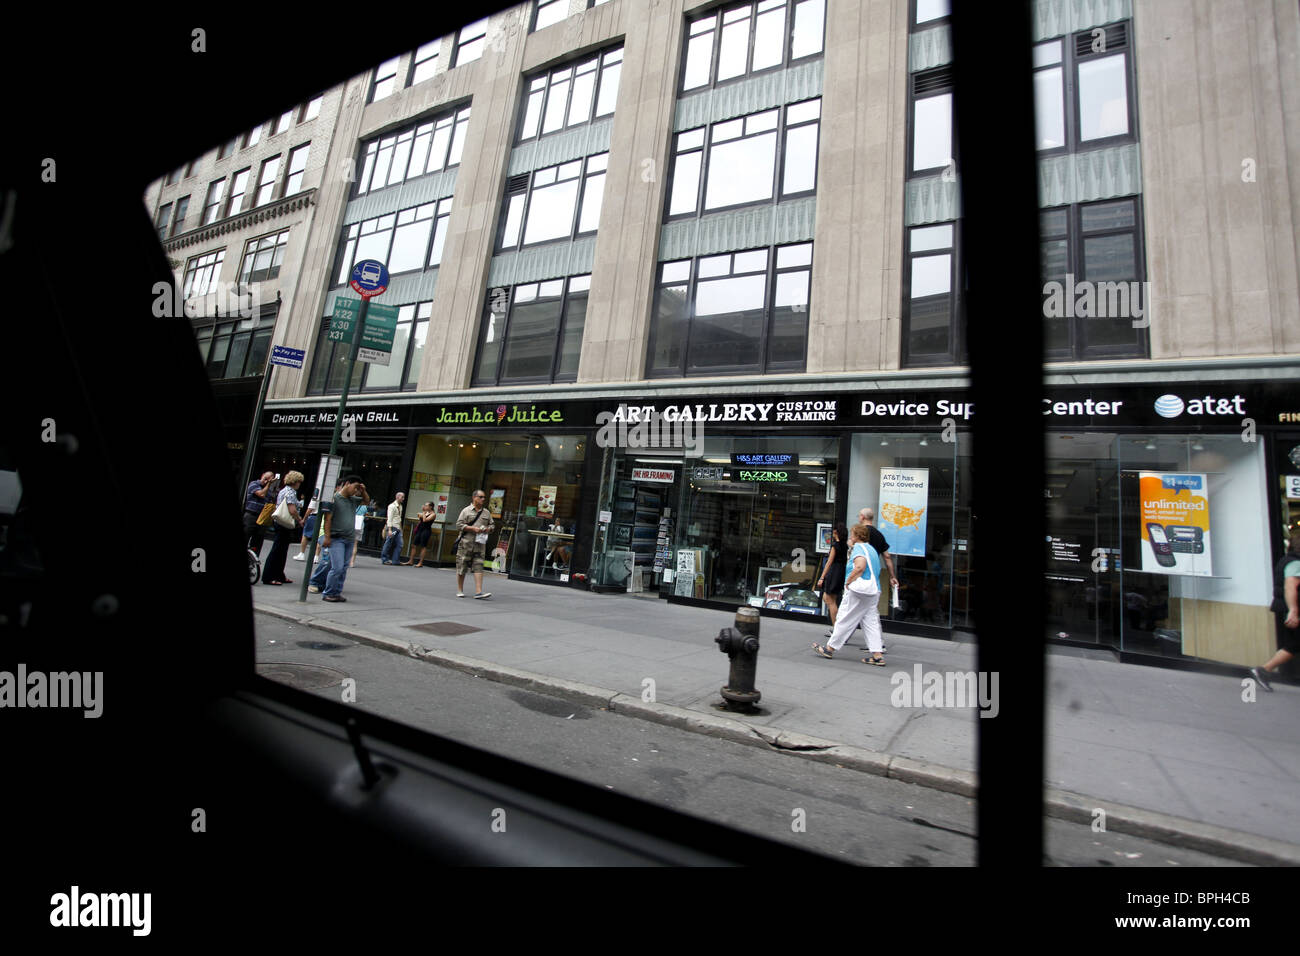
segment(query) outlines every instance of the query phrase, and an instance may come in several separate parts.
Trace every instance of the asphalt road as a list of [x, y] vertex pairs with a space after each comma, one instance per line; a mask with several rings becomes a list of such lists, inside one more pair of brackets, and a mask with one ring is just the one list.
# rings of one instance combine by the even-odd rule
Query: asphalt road
[[[976, 862], [975, 801], [960, 796], [648, 722], [464, 674], [259, 613], [255, 616], [258, 672], [337, 700], [344, 676], [356, 680], [356, 706], [427, 731], [687, 813], [862, 865], [969, 866]], [[1234, 862], [1122, 834], [1093, 832], [1089, 827], [1049, 820], [1046, 827], [1047, 864], [1069, 866], [1143, 867], [1234, 866]]]

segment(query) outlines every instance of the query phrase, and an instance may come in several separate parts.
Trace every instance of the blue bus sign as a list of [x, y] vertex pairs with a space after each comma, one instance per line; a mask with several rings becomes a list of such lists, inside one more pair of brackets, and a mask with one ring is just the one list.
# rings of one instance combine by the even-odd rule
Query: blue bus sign
[[389, 282], [389, 274], [384, 264], [376, 260], [368, 259], [357, 263], [352, 270], [350, 284], [351, 288], [365, 299], [379, 295], [385, 291]]

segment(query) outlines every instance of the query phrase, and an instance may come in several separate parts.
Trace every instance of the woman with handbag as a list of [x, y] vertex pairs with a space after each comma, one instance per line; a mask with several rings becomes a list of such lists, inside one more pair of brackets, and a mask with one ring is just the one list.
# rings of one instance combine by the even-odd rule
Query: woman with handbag
[[863, 624], [871, 656], [861, 661], [877, 666], [885, 666], [878, 608], [880, 591], [877, 579], [879, 558], [874, 558], [874, 551], [867, 543], [870, 532], [869, 526], [859, 523], [848, 532], [851, 548], [844, 586], [843, 601], [830, 639], [825, 647], [814, 642], [813, 649], [819, 655], [828, 659], [832, 658], [835, 651], [842, 647], [859, 623]]
[[283, 486], [277, 496], [276, 507], [272, 520], [275, 530], [274, 542], [264, 567], [262, 582], [269, 585], [293, 584], [292, 580], [285, 578], [285, 566], [290, 545], [298, 536], [298, 530], [301, 526], [300, 512], [302, 505], [297, 495], [297, 489], [305, 478], [300, 471], [291, 471], [285, 475]]
[[431, 536], [431, 527], [436, 515], [433, 502], [426, 502], [418, 516], [418, 525], [413, 535], [411, 552], [406, 562], [402, 562], [402, 566], [412, 566], [412, 562], [418, 560], [413, 567], [422, 567], [426, 548], [428, 547]]

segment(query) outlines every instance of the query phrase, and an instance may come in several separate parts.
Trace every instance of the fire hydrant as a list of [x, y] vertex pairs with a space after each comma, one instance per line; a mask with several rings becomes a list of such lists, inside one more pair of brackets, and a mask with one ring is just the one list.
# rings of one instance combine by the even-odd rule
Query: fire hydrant
[[734, 628], [721, 629], [715, 641], [720, 645], [720, 651], [730, 656], [730, 671], [727, 685], [721, 688], [721, 695], [732, 710], [749, 711], [761, 698], [761, 692], [754, 688], [757, 658], [759, 650], [759, 610], [752, 607], [742, 607], [737, 610]]

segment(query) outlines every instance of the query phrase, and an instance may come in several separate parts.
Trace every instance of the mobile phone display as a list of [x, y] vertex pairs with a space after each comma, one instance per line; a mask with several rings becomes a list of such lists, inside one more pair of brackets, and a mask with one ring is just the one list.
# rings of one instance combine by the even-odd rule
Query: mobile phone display
[[1173, 567], [1176, 562], [1173, 553], [1173, 547], [1169, 542], [1164, 529], [1160, 524], [1153, 522], [1148, 522], [1146, 526], [1148, 533], [1157, 562], [1163, 567]]

